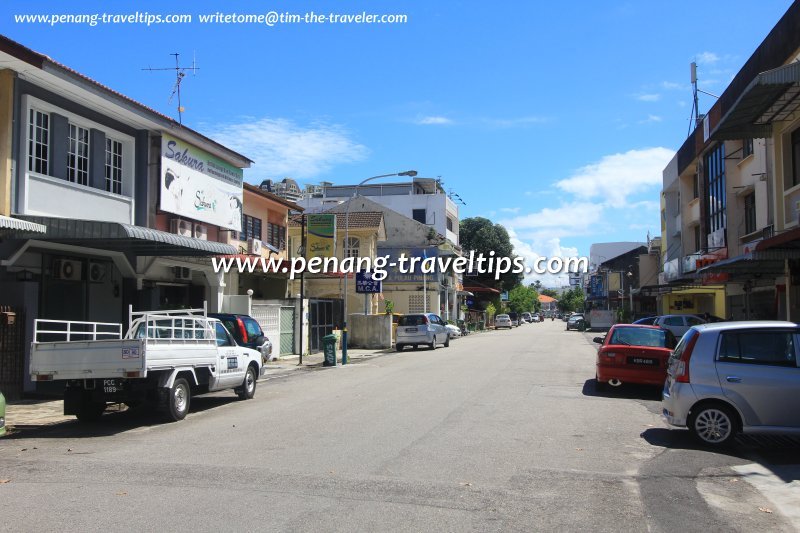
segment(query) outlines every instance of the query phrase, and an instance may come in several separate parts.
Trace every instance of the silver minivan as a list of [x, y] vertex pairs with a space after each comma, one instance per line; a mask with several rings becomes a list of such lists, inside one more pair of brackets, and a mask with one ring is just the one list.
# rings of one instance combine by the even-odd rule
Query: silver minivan
[[777, 433], [800, 434], [800, 409], [796, 407], [800, 396], [800, 367], [798, 363], [798, 346], [800, 342], [800, 326], [792, 322], [769, 321], [748, 321], [706, 324], [693, 327], [684, 335], [669, 359], [667, 377], [662, 396], [662, 414], [669, 425], [677, 427], [688, 427], [691, 433], [704, 444], [717, 446], [728, 444], [740, 433]]
[[409, 314], [401, 316], [398, 322], [396, 334], [396, 350], [401, 351], [407, 346], [413, 346], [414, 349], [421, 345], [425, 345], [434, 350], [437, 344], [441, 343], [445, 347], [449, 347], [450, 336], [445, 323], [439, 316], [431, 313], [423, 313], [421, 314]]

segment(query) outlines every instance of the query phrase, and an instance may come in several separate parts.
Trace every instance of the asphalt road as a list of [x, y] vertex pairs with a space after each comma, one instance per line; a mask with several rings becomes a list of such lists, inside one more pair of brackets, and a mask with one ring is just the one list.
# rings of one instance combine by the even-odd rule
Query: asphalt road
[[745, 441], [724, 454], [697, 448], [685, 432], [666, 429], [658, 415], [660, 390], [632, 387], [601, 394], [594, 391], [594, 333], [564, 332], [564, 322], [548, 322], [455, 339], [447, 349], [409, 351], [371, 358], [355, 364], [261, 381], [253, 401], [237, 401], [231, 391], [193, 399], [191, 414], [183, 422], [165, 424], [147, 414], [128, 412], [106, 415], [101, 425], [66, 424], [0, 441], [0, 530], [17, 531], [81, 530], [258, 531], [720, 531], [793, 531], [790, 520], [735, 468], [760, 462], [768, 467], [797, 456], [797, 446], [778, 439], [764, 444]]

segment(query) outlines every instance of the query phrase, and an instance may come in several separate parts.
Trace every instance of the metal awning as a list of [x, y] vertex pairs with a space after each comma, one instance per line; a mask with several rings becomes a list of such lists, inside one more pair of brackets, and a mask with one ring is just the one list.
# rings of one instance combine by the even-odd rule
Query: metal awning
[[785, 274], [785, 259], [800, 259], [800, 249], [770, 249], [766, 250], [757, 250], [752, 252], [716, 262], [698, 270], [699, 274], [710, 274], [727, 273], [734, 277], [746, 278], [767, 277], [777, 277]]
[[0, 215], [0, 234], [7, 233], [11, 230], [39, 233], [46, 233], [46, 228], [44, 225], [31, 222], [17, 218]]
[[199, 256], [234, 255], [238, 253], [237, 247], [227, 244], [192, 238], [144, 227], [114, 222], [70, 219], [25, 215], [19, 215], [19, 219], [45, 227], [46, 235], [31, 234], [23, 229], [9, 234], [13, 238], [39, 240], [127, 253], [137, 256]]
[[785, 120], [800, 107], [800, 62], [795, 62], [778, 68], [760, 73], [745, 89], [731, 108], [724, 116], [711, 134], [711, 138], [717, 140], [729, 140], [770, 137], [772, 133], [772, 122]]
[[689, 283], [667, 284], [651, 285], [643, 286], [638, 290], [638, 294], [644, 297], [652, 297], [686, 290], [707, 288], [715, 290], [716, 286], [704, 285], [698, 282], [699, 283]]

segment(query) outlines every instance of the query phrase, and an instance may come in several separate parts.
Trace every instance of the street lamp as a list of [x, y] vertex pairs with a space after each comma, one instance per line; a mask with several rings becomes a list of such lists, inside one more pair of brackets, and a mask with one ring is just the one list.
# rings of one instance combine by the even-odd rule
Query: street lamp
[[[348, 276], [345, 272], [344, 279], [344, 315], [342, 337], [343, 344], [342, 349], [342, 365], [346, 365], [348, 361], [347, 350], [348, 333], [347, 329], [348, 309]], [[377, 179], [386, 177], [399, 176], [415, 177], [418, 171], [412, 170], [402, 172], [373, 176], [362, 181], [355, 186], [353, 198], [358, 197], [358, 188], [370, 181]], [[345, 233], [344, 244], [342, 252], [342, 260], [346, 259], [344, 256], [349, 239], [349, 219], [350, 201], [346, 203], [345, 222]]]

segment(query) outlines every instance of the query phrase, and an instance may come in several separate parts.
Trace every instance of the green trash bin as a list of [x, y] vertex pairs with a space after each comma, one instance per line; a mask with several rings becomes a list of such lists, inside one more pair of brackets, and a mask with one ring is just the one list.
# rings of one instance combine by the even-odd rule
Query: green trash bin
[[323, 366], [337, 366], [337, 361], [336, 347], [338, 340], [335, 334], [330, 334], [323, 337], [322, 339], [324, 358]]

